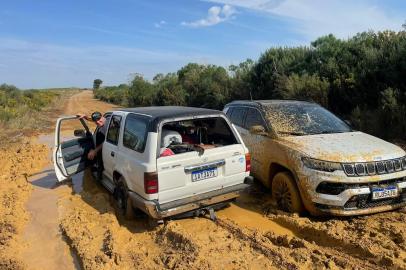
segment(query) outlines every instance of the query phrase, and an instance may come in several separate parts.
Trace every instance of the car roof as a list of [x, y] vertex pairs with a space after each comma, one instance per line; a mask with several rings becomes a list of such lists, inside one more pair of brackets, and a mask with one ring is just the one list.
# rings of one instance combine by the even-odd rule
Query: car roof
[[209, 109], [203, 108], [187, 107], [179, 106], [152, 106], [150, 107], [146, 107], [126, 108], [116, 110], [120, 111], [132, 113], [144, 115], [150, 117], [150, 124], [149, 131], [154, 132], [158, 131], [158, 124], [164, 120], [176, 118], [190, 117], [194, 116], [215, 115], [220, 115], [225, 113], [218, 110]]
[[225, 105], [226, 107], [236, 105], [236, 106], [240, 105], [256, 107], [261, 107], [265, 105], [271, 105], [282, 104], [289, 105], [287, 104], [298, 105], [318, 105], [315, 103], [306, 101], [294, 100], [282, 100], [277, 99], [273, 100], [240, 100], [232, 101], [232, 102]]

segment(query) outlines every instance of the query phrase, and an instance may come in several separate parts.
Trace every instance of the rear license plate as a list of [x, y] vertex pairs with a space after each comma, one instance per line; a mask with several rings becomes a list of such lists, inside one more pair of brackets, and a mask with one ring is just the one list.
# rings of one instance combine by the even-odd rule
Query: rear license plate
[[373, 187], [372, 190], [372, 200], [377, 200], [381, 199], [388, 198], [398, 197], [399, 195], [397, 187], [393, 186], [389, 186], [387, 187]]
[[217, 177], [218, 173], [218, 172], [217, 168], [214, 168], [210, 169], [201, 170], [193, 172], [192, 173], [192, 182], [200, 181], [206, 179], [210, 178]]

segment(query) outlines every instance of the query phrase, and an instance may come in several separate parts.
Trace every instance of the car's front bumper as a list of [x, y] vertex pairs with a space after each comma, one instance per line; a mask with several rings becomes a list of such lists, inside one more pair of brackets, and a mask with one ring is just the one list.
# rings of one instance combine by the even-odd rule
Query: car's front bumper
[[163, 204], [159, 204], [159, 202], [155, 200], [151, 201], [143, 198], [136, 193], [129, 191], [129, 195], [132, 201], [133, 206], [141, 210], [154, 219], [162, 219], [173, 216], [199, 209], [224, 202], [230, 201], [238, 197], [241, 191], [247, 188], [252, 182], [252, 176], [245, 177], [244, 183], [205, 193], [192, 196]]
[[[347, 177], [344, 172], [330, 173], [317, 171], [308, 169], [304, 169], [298, 176], [298, 183], [306, 208], [313, 214], [320, 215], [327, 214], [344, 216], [368, 214], [391, 210], [406, 206], [406, 171], [402, 171], [389, 174], [381, 175], [357, 177]], [[398, 188], [399, 196], [395, 198], [391, 198], [373, 201], [372, 198], [371, 186], [376, 185], [384, 185], [389, 182]], [[321, 182], [340, 183], [347, 183], [349, 187], [339, 194], [335, 195], [320, 193], [316, 191], [317, 187]]]

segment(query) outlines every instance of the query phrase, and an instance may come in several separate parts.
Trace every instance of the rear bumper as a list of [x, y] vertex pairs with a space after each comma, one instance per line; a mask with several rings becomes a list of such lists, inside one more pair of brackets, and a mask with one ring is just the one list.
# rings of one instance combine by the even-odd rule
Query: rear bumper
[[241, 191], [247, 188], [252, 180], [252, 177], [249, 176], [245, 179], [244, 183], [205, 193], [196, 195], [182, 199], [163, 204], [160, 204], [156, 201], [150, 201], [145, 199], [133, 192], [128, 192], [133, 206], [141, 210], [150, 216], [155, 219], [161, 219], [176, 215], [223, 202], [228, 201], [238, 197]]

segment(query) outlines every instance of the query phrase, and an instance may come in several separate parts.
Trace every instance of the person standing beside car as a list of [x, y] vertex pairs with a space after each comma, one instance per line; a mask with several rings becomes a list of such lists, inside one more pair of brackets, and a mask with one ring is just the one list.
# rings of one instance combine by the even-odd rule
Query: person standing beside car
[[102, 155], [102, 147], [105, 140], [105, 137], [107, 129], [106, 124], [106, 119], [100, 112], [96, 111], [91, 114], [91, 118], [83, 114], [77, 114], [80, 120], [81, 119], [85, 119], [85, 120], [94, 122], [97, 126], [98, 127], [97, 131], [95, 135], [96, 143], [95, 148], [90, 150], [87, 156], [88, 160], [94, 160], [96, 156], [97, 168], [98, 168], [97, 172], [97, 176], [100, 180], [102, 176], [102, 172], [104, 169]]

